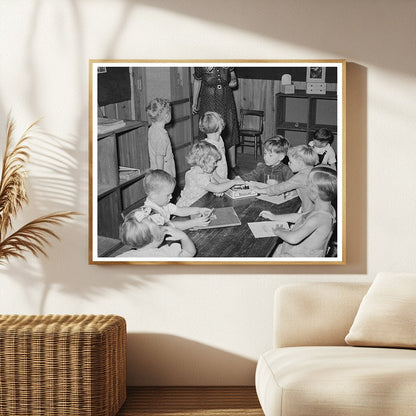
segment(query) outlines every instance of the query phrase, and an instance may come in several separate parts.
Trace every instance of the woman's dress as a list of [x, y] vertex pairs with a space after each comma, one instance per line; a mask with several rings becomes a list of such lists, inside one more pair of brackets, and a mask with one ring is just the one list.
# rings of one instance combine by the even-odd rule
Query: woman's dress
[[[239, 143], [239, 131], [237, 113], [233, 93], [229, 85], [231, 78], [231, 72], [234, 68], [226, 67], [195, 67], [194, 78], [201, 81], [201, 89], [199, 95], [199, 116], [202, 117], [206, 111], [214, 111], [218, 113], [223, 117], [225, 124], [225, 128], [221, 134], [226, 148], [227, 149]], [[199, 131], [199, 139], [204, 139], [205, 134]]]

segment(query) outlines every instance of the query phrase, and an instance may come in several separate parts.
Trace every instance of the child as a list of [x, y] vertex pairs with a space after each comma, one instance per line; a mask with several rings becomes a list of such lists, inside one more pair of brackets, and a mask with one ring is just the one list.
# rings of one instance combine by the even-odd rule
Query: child
[[[144, 181], [144, 187], [147, 197], [143, 205], [152, 209], [154, 213], [159, 214], [163, 220], [163, 225], [170, 225], [183, 230], [198, 226], [206, 226], [210, 222], [209, 217], [212, 211], [210, 208], [184, 207], [178, 207], [170, 202], [176, 183], [175, 179], [165, 171], [161, 170], [150, 170], [146, 175]], [[170, 222], [171, 215], [182, 217], [195, 214], [201, 214], [197, 218], [188, 220]]]
[[271, 138], [266, 141], [263, 146], [263, 153], [264, 163], [261, 162], [257, 164], [256, 168], [249, 173], [241, 175], [241, 178], [246, 181], [252, 181], [273, 184], [284, 182], [293, 176], [293, 173], [289, 167], [281, 161], [286, 157], [290, 144], [283, 136], [278, 135]]
[[278, 195], [296, 189], [302, 202], [302, 211], [305, 212], [309, 211], [313, 205], [307, 191], [307, 179], [310, 172], [317, 163], [318, 157], [316, 153], [310, 146], [305, 145], [301, 145], [288, 149], [289, 165], [290, 169], [296, 174], [284, 182], [271, 185], [266, 185], [250, 182], [249, 185], [252, 190], [261, 194]]
[[245, 184], [241, 178], [237, 178], [231, 180], [220, 178], [215, 171], [218, 161], [222, 158], [215, 146], [205, 141], [201, 141], [193, 145], [190, 152], [187, 157], [187, 162], [191, 165], [191, 169], [186, 172], [185, 177], [185, 185], [177, 204], [178, 207], [186, 207], [191, 205], [203, 196], [209, 192], [220, 194], [237, 184]]
[[325, 257], [327, 245], [332, 233], [333, 227], [335, 220], [336, 214], [331, 202], [337, 196], [337, 178], [336, 171], [327, 166], [320, 165], [312, 169], [308, 177], [308, 184], [307, 188], [310, 198], [313, 202], [313, 208], [309, 212], [289, 214], [275, 215], [268, 211], [261, 212], [260, 215], [267, 219], [274, 220], [291, 222], [295, 223], [291, 230], [285, 230], [279, 227], [273, 229], [274, 233], [284, 241], [276, 250], [274, 257]]
[[171, 111], [169, 102], [165, 99], [159, 98], [154, 98], [149, 104], [146, 109], [151, 125], [148, 131], [148, 149], [151, 169], [161, 169], [166, 171], [174, 178], [176, 177], [175, 164], [170, 139], [168, 134], [164, 127], [171, 121]]
[[[151, 207], [144, 207], [131, 211], [125, 218], [120, 228], [120, 238], [124, 245], [132, 246], [132, 249], [116, 257], [193, 257], [196, 253], [195, 246], [188, 236], [182, 231], [170, 226], [163, 226], [160, 222], [160, 216], [151, 214]], [[161, 246], [166, 235], [166, 241], [176, 241], [170, 245], [165, 245]]]
[[225, 153], [225, 146], [223, 140], [220, 135], [224, 128], [225, 124], [223, 119], [220, 114], [212, 111], [207, 111], [199, 121], [199, 130], [207, 135], [205, 141], [214, 145], [221, 154], [221, 158], [218, 162], [216, 172], [220, 178], [226, 179], [228, 175], [228, 170], [226, 158]]
[[334, 150], [331, 146], [334, 139], [333, 133], [329, 130], [325, 128], [320, 128], [314, 132], [313, 140], [309, 142], [309, 146], [313, 147], [319, 158], [318, 164], [330, 165], [331, 168], [336, 169], [336, 155]]

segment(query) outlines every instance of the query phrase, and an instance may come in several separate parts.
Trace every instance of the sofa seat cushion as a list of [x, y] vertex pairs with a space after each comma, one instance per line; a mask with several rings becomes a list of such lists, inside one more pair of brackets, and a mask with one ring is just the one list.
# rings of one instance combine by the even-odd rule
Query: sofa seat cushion
[[416, 415], [416, 351], [409, 349], [373, 348], [342, 346], [332, 346], [318, 347], [298, 347], [278, 348], [264, 353], [258, 361], [256, 373], [256, 388], [260, 403], [266, 416], [344, 416], [357, 415], [387, 416]]

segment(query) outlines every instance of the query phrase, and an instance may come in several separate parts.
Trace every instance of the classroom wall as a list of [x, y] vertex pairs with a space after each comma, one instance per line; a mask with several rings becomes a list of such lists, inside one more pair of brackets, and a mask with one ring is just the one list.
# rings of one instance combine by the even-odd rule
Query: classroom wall
[[[125, 317], [128, 325], [128, 384], [133, 385], [249, 385], [254, 383], [255, 362], [260, 354], [271, 347], [272, 303], [274, 289], [284, 284], [299, 282], [346, 281], [371, 281], [379, 271], [415, 271], [416, 199], [416, 172], [414, 161], [416, 152], [415, 1], [405, 0], [352, 0], [348, 2], [331, 0], [259, 1], [251, 2], [211, 0], [209, 8], [205, 1], [119, 0], [45, 0], [41, 1], [3, 0], [0, 4], [0, 128], [3, 148], [7, 115], [11, 110], [16, 122], [18, 135], [34, 120], [41, 118], [39, 136], [32, 141], [29, 186], [30, 203], [16, 222], [16, 226], [37, 216], [56, 210], [75, 210], [83, 214], [57, 230], [61, 238], [48, 249], [48, 259], [26, 255], [26, 262], [14, 260], [0, 269], [0, 313], [114, 313]], [[88, 62], [89, 58], [116, 59], [223, 58], [296, 59], [347, 58], [347, 264], [343, 266], [132, 266], [88, 266]]]

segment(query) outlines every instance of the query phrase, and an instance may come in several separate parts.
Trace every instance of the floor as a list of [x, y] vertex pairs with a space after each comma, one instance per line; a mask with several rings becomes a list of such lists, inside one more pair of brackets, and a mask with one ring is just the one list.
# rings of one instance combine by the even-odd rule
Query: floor
[[127, 399], [117, 416], [137, 416], [141, 415], [156, 416], [264, 416], [257, 398], [255, 387], [247, 386], [229, 387], [128, 387], [127, 394]]

